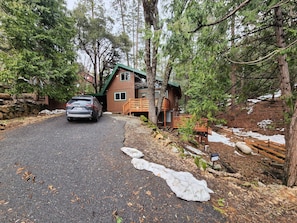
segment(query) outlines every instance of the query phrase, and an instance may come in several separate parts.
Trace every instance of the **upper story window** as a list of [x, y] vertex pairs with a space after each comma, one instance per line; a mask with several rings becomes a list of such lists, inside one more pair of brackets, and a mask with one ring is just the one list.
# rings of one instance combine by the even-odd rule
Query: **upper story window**
[[124, 72], [120, 74], [120, 80], [123, 81], [129, 81], [130, 79], [130, 73], [128, 72]]

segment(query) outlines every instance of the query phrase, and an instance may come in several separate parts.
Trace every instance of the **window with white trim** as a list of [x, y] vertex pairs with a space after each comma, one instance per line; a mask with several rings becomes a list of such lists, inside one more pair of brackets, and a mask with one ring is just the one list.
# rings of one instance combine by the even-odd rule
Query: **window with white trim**
[[129, 81], [130, 79], [130, 73], [128, 72], [124, 72], [120, 74], [120, 80], [123, 81]]
[[121, 101], [126, 100], [126, 92], [115, 92], [114, 95], [114, 101]]

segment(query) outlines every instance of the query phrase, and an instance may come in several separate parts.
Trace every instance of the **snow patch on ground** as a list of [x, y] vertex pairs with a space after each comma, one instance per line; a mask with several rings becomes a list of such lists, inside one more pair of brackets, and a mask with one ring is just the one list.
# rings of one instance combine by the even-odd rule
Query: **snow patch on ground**
[[207, 187], [207, 182], [204, 180], [197, 180], [191, 173], [187, 172], [178, 172], [170, 169], [158, 164], [147, 161], [144, 159], [137, 158], [133, 158], [136, 153], [137, 154], [143, 154], [135, 148], [124, 147], [120, 149], [134, 159], [131, 162], [136, 169], [141, 170], [146, 170], [152, 172], [156, 176], [163, 178], [171, 189], [176, 195], [178, 197], [185, 200], [190, 201], [199, 201], [201, 202], [210, 200], [210, 193], [213, 193], [213, 191]]
[[208, 141], [211, 142], [220, 142], [233, 147], [235, 146], [234, 142], [231, 142], [229, 138], [228, 138], [213, 131], [212, 130], [212, 134], [208, 136]]
[[281, 96], [281, 92], [280, 90], [276, 92], [272, 95], [273, 94], [268, 94], [261, 96], [256, 99], [247, 99], [248, 104], [249, 102], [249, 107], [245, 108], [247, 109], [247, 114], [251, 114], [253, 111], [253, 105], [264, 100], [272, 99], [273, 97], [276, 98], [280, 97]]
[[56, 109], [51, 111], [47, 109], [41, 111], [40, 110], [39, 115], [51, 115], [65, 113], [65, 110], [63, 109]]
[[[279, 135], [281, 134], [270, 136], [263, 135], [255, 132], [250, 131], [246, 132], [242, 131], [242, 129], [240, 128], [231, 128], [231, 130], [235, 135], [247, 138], [251, 137], [256, 139], [274, 142], [281, 144], [285, 144], [285, 140], [284, 135]], [[211, 136], [210, 134], [208, 137], [209, 142], [220, 142], [233, 147], [236, 145], [234, 143], [230, 141], [230, 139], [213, 131]]]
[[141, 158], [145, 155], [142, 152], [134, 148], [128, 147], [122, 147], [121, 150], [123, 152], [129, 156], [133, 158]]
[[263, 140], [267, 141], [267, 140], [278, 143], [283, 144], [285, 144], [285, 139], [284, 135], [276, 134], [278, 135], [269, 136], [263, 135], [259, 133], [253, 132], [252, 131], [244, 132], [239, 129], [233, 128], [233, 133], [234, 133], [239, 136], [248, 137], [257, 138], [255, 139]]
[[265, 130], [267, 127], [268, 126], [272, 124], [272, 120], [266, 119], [268, 120], [262, 120], [262, 121], [257, 123], [257, 125], [261, 128]]
[[176, 195], [178, 197], [185, 200], [190, 201], [208, 201], [210, 198], [210, 193], [214, 192], [208, 188], [205, 180], [197, 180], [191, 173], [187, 172], [178, 172], [167, 168], [161, 165], [149, 162], [143, 159], [133, 158], [131, 161], [135, 168], [141, 170], [147, 170], [151, 172], [156, 176], [163, 178], [171, 189]]

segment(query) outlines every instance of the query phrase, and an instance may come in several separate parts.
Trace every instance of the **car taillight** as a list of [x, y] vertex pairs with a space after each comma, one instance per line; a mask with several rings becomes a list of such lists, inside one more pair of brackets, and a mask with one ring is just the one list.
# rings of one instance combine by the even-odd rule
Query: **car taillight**
[[72, 104], [66, 103], [66, 107], [70, 107], [71, 105]]
[[86, 104], [86, 107], [93, 108], [95, 106], [91, 104]]

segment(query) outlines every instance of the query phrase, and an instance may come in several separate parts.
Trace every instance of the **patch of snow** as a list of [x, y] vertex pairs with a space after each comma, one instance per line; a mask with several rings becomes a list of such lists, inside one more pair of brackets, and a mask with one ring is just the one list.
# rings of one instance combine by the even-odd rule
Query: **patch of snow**
[[213, 191], [207, 187], [207, 184], [205, 180], [197, 180], [191, 173], [187, 172], [178, 172], [167, 168], [161, 165], [149, 162], [143, 159], [133, 158], [131, 162], [136, 169], [143, 170], [147, 170], [151, 172], [155, 175], [164, 179], [173, 192], [180, 198], [189, 201], [206, 201], [210, 200], [210, 193], [213, 193]]
[[[265, 100], [270, 99], [274, 96], [272, 94], [268, 94], [258, 97], [259, 100]], [[280, 90], [276, 92], [274, 94], [275, 99], [277, 97], [279, 97], [281, 96], [281, 90]]]
[[255, 104], [261, 101], [262, 100], [256, 99], [247, 99], [247, 102], [250, 102], [251, 104]]
[[269, 141], [267, 140], [274, 142], [282, 144], [285, 144], [285, 140], [284, 135], [276, 134], [278, 135], [268, 136], [257, 133], [249, 131], [247, 132], [243, 132], [239, 135], [244, 136], [246, 136], [254, 138], [261, 140], [265, 140]]
[[43, 110], [38, 113], [41, 115], [49, 115], [58, 114], [65, 113], [65, 110], [63, 109], [56, 109], [51, 111], [47, 109]]
[[134, 148], [126, 147], [122, 147], [121, 150], [123, 152], [132, 158], [141, 158], [145, 155], [142, 152]]
[[208, 141], [211, 142], [220, 142], [233, 147], [236, 145], [228, 139], [228, 138], [213, 131], [212, 130], [212, 134], [208, 136]]
[[[285, 139], [284, 135], [279, 134], [271, 136], [262, 135], [262, 134], [250, 131], [246, 132], [241, 128], [231, 128], [231, 130], [235, 135], [247, 138], [249, 138], [249, 137], [261, 140], [275, 142], [281, 144], [285, 144]], [[213, 131], [212, 130], [212, 135], [209, 135], [208, 138], [209, 142], [220, 142], [233, 147], [236, 145], [234, 143], [230, 141], [230, 139]]]
[[253, 106], [252, 106], [248, 108], [248, 110], [247, 114], [250, 115], [253, 111]]
[[284, 135], [279, 135], [281, 134], [270, 136], [262, 135], [262, 134], [250, 131], [246, 132], [242, 131], [242, 129], [238, 128], [232, 128], [233, 133], [239, 136], [248, 137], [257, 138], [255, 139], [263, 140], [267, 140], [278, 143], [283, 144], [285, 144], [285, 140]]
[[103, 112], [103, 114], [107, 115], [111, 115], [113, 113], [111, 112]]
[[[273, 95], [271, 94], [267, 94], [262, 96], [261, 96], [256, 99], [247, 99], [247, 102], [251, 103], [250, 104], [250, 106], [246, 109], [248, 110], [247, 114], [251, 114], [253, 111], [253, 105], [264, 100], [271, 99], [272, 99]], [[274, 93], [274, 98], [280, 97], [281, 95], [281, 90], [278, 91]]]
[[268, 125], [272, 124], [272, 120], [266, 119], [268, 120], [262, 120], [262, 121], [257, 123], [257, 125], [261, 128], [265, 130], [266, 129]]

